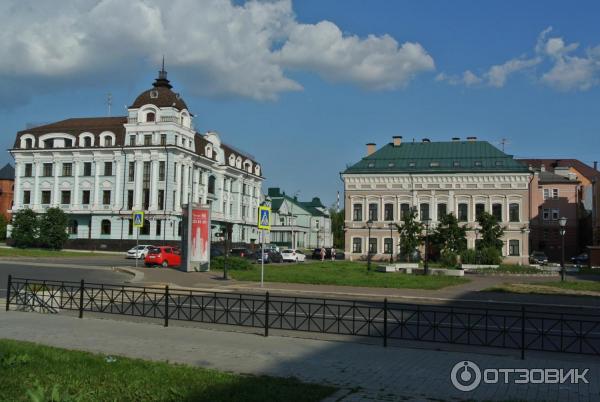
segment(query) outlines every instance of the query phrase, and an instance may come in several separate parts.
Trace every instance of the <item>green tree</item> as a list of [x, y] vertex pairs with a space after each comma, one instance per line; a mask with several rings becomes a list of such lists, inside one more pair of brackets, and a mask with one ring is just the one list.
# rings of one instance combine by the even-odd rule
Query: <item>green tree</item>
[[477, 247], [481, 249], [488, 248], [494, 248], [501, 252], [503, 246], [503, 242], [501, 239], [504, 234], [504, 229], [500, 225], [495, 217], [488, 213], [484, 212], [479, 215], [477, 220], [481, 228], [479, 231], [481, 236], [481, 238]]
[[42, 247], [46, 247], [57, 250], [61, 249], [68, 238], [67, 228], [68, 222], [67, 215], [59, 208], [50, 208], [39, 218], [39, 242]]
[[6, 240], [7, 228], [8, 221], [6, 217], [4, 215], [0, 214], [0, 240], [2, 240], [2, 241]]
[[400, 236], [400, 253], [402, 258], [410, 262], [414, 253], [422, 242], [422, 238], [423, 224], [416, 219], [417, 214], [416, 209], [413, 208], [407, 213], [402, 216], [401, 225], [396, 225]]
[[32, 247], [36, 245], [39, 229], [37, 215], [30, 209], [21, 209], [13, 215], [11, 237], [16, 247], [26, 248], [27, 247]]
[[466, 227], [460, 226], [456, 217], [451, 213], [443, 215], [439, 219], [439, 223], [431, 236], [431, 242], [441, 253], [448, 252], [458, 254], [467, 249]]
[[338, 212], [332, 207], [329, 212], [330, 212], [331, 222], [333, 237], [333, 247], [340, 250], [343, 250], [345, 246], [344, 227], [344, 208]]

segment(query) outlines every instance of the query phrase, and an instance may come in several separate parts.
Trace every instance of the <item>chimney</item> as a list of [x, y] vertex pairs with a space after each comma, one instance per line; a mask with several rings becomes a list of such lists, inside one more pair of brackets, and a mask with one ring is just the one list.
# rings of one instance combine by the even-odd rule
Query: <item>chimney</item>
[[545, 165], [542, 163], [540, 167], [540, 171], [543, 172], [545, 172], [546, 168], [545, 170]]
[[452, 137], [452, 141], [455, 142], [461, 141], [460, 140], [460, 138], [458, 137]]
[[466, 141], [473, 142], [477, 140], [477, 137], [473, 136], [470, 136], [465, 138], [468, 140]]
[[595, 161], [593, 163], [594, 170], [597, 170], [597, 167], [598, 163], [599, 162]]
[[393, 136], [393, 146], [396, 147], [401, 145], [403, 136]]
[[423, 138], [422, 141], [424, 143], [429, 143], [431, 142], [430, 139], [426, 138]]
[[369, 156], [375, 152], [376, 148], [376, 144], [374, 143], [368, 143], [367, 145], [366, 143], [367, 149], [367, 156]]

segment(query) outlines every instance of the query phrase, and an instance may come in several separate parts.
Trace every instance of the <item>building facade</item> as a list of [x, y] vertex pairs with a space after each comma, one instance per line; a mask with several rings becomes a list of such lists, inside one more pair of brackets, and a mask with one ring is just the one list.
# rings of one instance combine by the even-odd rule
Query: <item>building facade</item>
[[0, 171], [0, 212], [9, 222], [11, 218], [10, 211], [13, 205], [14, 187], [14, 183], [15, 171], [12, 165], [6, 164]]
[[581, 213], [583, 206], [580, 198], [581, 192], [581, 184], [576, 178], [574, 173], [564, 176], [546, 171], [544, 165], [541, 165], [541, 170], [535, 171], [531, 185], [530, 236], [530, 251], [543, 251], [548, 257], [550, 261], [560, 262], [561, 258], [562, 240], [560, 233], [559, 218], [567, 218], [565, 230], [565, 256], [567, 260], [579, 252], [580, 225]]
[[193, 117], [183, 99], [174, 91], [163, 68], [151, 89], [140, 94], [129, 107], [127, 116], [116, 117], [74, 118], [18, 132], [12, 152], [15, 162], [15, 198], [12, 213], [26, 207], [42, 214], [48, 207], [61, 207], [69, 216], [70, 246], [100, 245], [104, 248], [121, 248], [137, 239], [131, 218], [133, 211], [145, 211], [145, 222], [139, 236], [141, 242], [175, 242], [181, 239], [182, 205], [192, 202], [211, 205], [213, 235], [220, 231], [225, 223], [233, 223], [233, 241], [249, 243], [258, 239], [256, 220], [263, 179], [261, 167], [253, 158], [222, 143], [217, 132], [197, 133], [194, 128]]
[[272, 216], [269, 242], [282, 246], [303, 249], [308, 249], [320, 247], [332, 247], [333, 243], [331, 220], [328, 210], [317, 197], [307, 202], [300, 201], [295, 197], [288, 196], [278, 188], [269, 188], [267, 198], [271, 202]]
[[[397, 255], [399, 251], [399, 235], [394, 226], [400, 222], [400, 216], [412, 208], [416, 208], [418, 220], [430, 219], [433, 228], [442, 214], [453, 213], [467, 229], [468, 248], [474, 248], [477, 240], [479, 226], [476, 220], [478, 214], [485, 211], [496, 216], [505, 230], [503, 254], [509, 262], [527, 264], [529, 254], [529, 187], [532, 175], [526, 166], [484, 141], [478, 141], [473, 136], [464, 141], [456, 138], [448, 142], [431, 142], [425, 138], [422, 142], [403, 142], [401, 137], [393, 137], [393, 141], [376, 151], [375, 144], [367, 144], [367, 154], [362, 160], [346, 169], [341, 175], [344, 183], [345, 227], [346, 256], [353, 259], [365, 258], [369, 249], [375, 258], [389, 258], [390, 254]], [[368, 220], [372, 221], [370, 238], [367, 224]]]

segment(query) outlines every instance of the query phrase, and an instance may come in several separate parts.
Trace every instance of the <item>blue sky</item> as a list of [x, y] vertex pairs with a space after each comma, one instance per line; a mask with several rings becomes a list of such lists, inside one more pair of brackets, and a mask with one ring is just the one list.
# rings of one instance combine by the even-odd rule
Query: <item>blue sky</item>
[[[308, 199], [318, 195], [329, 205], [342, 187], [338, 172], [364, 156], [367, 141], [383, 145], [394, 135], [403, 135], [405, 140], [428, 138], [436, 140], [473, 136], [495, 143], [507, 138], [506, 152], [523, 157], [575, 157], [589, 164], [600, 158], [600, 24], [596, 23], [600, 8], [597, 2], [503, 1], [402, 1], [316, 0], [247, 3], [210, 0], [152, 1], [148, 3], [88, 0], [58, 11], [11, 0], [0, 6], [0, 20], [5, 28], [0, 37], [0, 116], [4, 123], [1, 147], [11, 148], [16, 132], [29, 123], [44, 123], [74, 117], [106, 115], [106, 93], [113, 94], [113, 115], [122, 114], [138, 93], [148, 88], [156, 74], [160, 58], [165, 54], [169, 77], [194, 114], [197, 131], [217, 130], [225, 141], [252, 154], [263, 164], [267, 187], [277, 186]], [[0, 154], [2, 164], [13, 160], [7, 152]], [[22, 26], [40, 27], [23, 33]]]

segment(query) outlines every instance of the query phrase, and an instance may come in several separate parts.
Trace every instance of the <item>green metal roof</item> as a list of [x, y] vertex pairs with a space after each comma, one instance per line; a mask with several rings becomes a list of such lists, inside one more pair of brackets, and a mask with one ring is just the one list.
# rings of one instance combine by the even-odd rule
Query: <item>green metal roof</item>
[[472, 173], [488, 173], [517, 172], [524, 173], [529, 171], [527, 167], [517, 161], [510, 155], [504, 153], [486, 141], [449, 141], [447, 142], [413, 142], [403, 143], [395, 147], [391, 142], [347, 169], [342, 173]]

